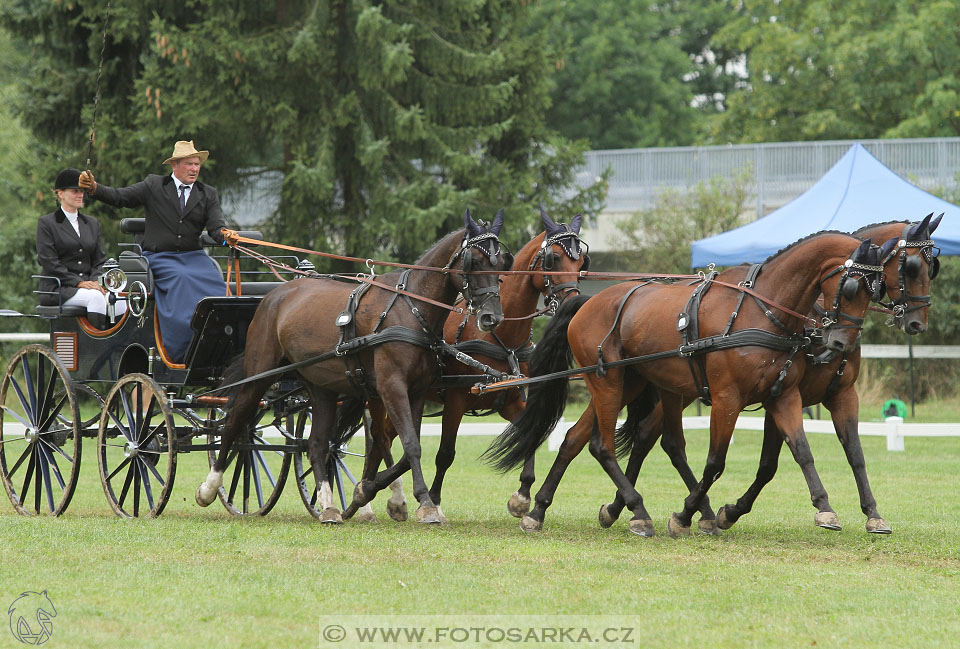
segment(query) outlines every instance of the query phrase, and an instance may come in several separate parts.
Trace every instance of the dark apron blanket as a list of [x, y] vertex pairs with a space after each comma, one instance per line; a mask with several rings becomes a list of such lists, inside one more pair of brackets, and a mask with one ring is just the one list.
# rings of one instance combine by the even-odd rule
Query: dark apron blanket
[[153, 277], [159, 325], [167, 355], [173, 362], [182, 362], [190, 343], [193, 333], [190, 322], [199, 301], [204, 297], [225, 295], [226, 287], [219, 267], [203, 250], [179, 252], [143, 252], [148, 259]]

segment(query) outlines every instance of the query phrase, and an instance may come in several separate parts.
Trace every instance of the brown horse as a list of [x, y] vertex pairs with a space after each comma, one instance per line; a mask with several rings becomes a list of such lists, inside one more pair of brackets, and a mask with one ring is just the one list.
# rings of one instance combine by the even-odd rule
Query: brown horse
[[[830, 411], [836, 433], [855, 477], [863, 513], [867, 516], [866, 529], [869, 533], [888, 534], [893, 531], [879, 513], [868, 479], [858, 432], [859, 399], [855, 386], [860, 367], [860, 349], [858, 345], [846, 352], [822, 354], [826, 350], [814, 348], [797, 362], [806, 365], [799, 389], [804, 407], [821, 403]], [[934, 246], [931, 236], [939, 224], [941, 216], [933, 220], [932, 213], [919, 222], [892, 222], [867, 226], [853, 233], [859, 238], [886, 241], [879, 256], [884, 272], [884, 281], [896, 324], [907, 334], [917, 334], [926, 330], [930, 282], [936, 274], [939, 263], [932, 252]], [[689, 402], [668, 394], [644, 420], [643, 415], [657, 399], [656, 393], [646, 393], [630, 406], [634, 409], [620, 433], [618, 448], [633, 446], [626, 470], [626, 477], [635, 484], [644, 459], [662, 433], [661, 444], [690, 489], [695, 482], [684, 452], [685, 442], [681, 425], [682, 410]], [[761, 458], [755, 482], [735, 504], [728, 504], [718, 512], [717, 524], [720, 529], [728, 529], [743, 515], [749, 512], [763, 487], [773, 478], [784, 439], [773, 418], [766, 414]], [[824, 495], [816, 519], [816, 525], [831, 530], [841, 530], [840, 522]], [[624, 506], [623, 500], [618, 493], [613, 502], [600, 508], [600, 525], [608, 528], [618, 517]], [[811, 316], [825, 317], [824, 309], [817, 307]], [[708, 504], [704, 514], [708, 520], [713, 517]], [[816, 485], [807, 483], [813, 498]]]
[[[539, 530], [565, 468], [590, 439], [590, 451], [613, 480], [634, 515], [630, 530], [645, 537], [653, 534], [653, 526], [641, 497], [617, 465], [614, 434], [618, 412], [652, 384], [663, 394], [675, 394], [681, 399], [707, 395], [712, 399], [710, 448], [703, 476], [691, 491], [682, 511], [673, 515], [667, 525], [672, 535], [687, 534], [693, 513], [699, 510], [709, 488], [723, 471], [726, 452], [738, 414], [750, 403], [762, 403], [781, 429], [791, 433], [791, 448], [799, 464], [816, 479], [808, 447], [802, 443], [801, 399], [797, 387], [801, 374], [792, 363], [793, 356], [806, 345], [801, 334], [808, 320], [798, 314], [809, 311], [820, 292], [832, 300], [843, 285], [839, 300], [849, 313], [863, 315], [872, 296], [856, 275], [881, 272], [865, 262], [876, 259], [876, 247], [844, 233], [824, 232], [802, 239], [751, 269], [739, 267], [722, 272], [716, 279], [740, 291], [699, 281], [696, 285], [643, 283], [626, 283], [611, 287], [592, 297], [569, 299], [551, 322], [532, 359], [533, 376], [561, 370], [574, 358], [581, 367], [597, 361], [609, 365], [584, 376], [592, 398], [585, 412], [569, 431], [554, 464], [535, 499], [536, 507], [522, 519], [521, 528], [528, 531]], [[526, 460], [547, 437], [564, 409], [566, 379], [537, 383], [521, 416], [496, 440], [486, 454], [504, 471]], [[824, 333], [824, 345], [840, 352], [856, 344], [856, 329], [829, 326]], [[654, 360], [609, 366], [617, 360], [640, 358], [656, 354]], [[694, 327], [693, 341], [683, 334]]]
[[[533, 322], [540, 296], [551, 310], [555, 310], [567, 296], [579, 293], [578, 273], [588, 267], [589, 259], [578, 236], [582, 215], [576, 215], [568, 225], [555, 223], [541, 206], [541, 220], [545, 229], [516, 253], [514, 269], [532, 271], [538, 269], [557, 274], [508, 274], [502, 277], [500, 297], [505, 320], [494, 331], [486, 332], [478, 328], [473, 317], [450, 314], [444, 326], [444, 339], [489, 367], [508, 374], [527, 373], [527, 360], [533, 349], [531, 338]], [[520, 388], [482, 395], [471, 394], [469, 377], [481, 375], [481, 370], [466, 366], [450, 356], [445, 363], [443, 374], [448, 377], [458, 375], [468, 378], [462, 385], [442, 388], [429, 394], [428, 399], [443, 404], [441, 438], [436, 458], [436, 474], [430, 492], [431, 501], [438, 506], [440, 520], [446, 520], [440, 508], [442, 485], [445, 473], [454, 461], [456, 438], [460, 423], [467, 411], [493, 409], [508, 421], [514, 421], [525, 405]], [[382, 458], [382, 448], [388, 448], [397, 434], [389, 419], [381, 417], [382, 405], [373, 400], [370, 405], [372, 422], [371, 435], [380, 440], [365, 460], [364, 477], [369, 483]], [[511, 499], [511, 507], [529, 507], [531, 485], [535, 481], [533, 457], [525, 463], [521, 476], [521, 486]], [[387, 504], [387, 513], [396, 520], [406, 520], [406, 504], [397, 482], [390, 485], [394, 492]], [[368, 502], [356, 514], [364, 520], [376, 519]], [[353, 507], [344, 512], [345, 518], [353, 514]]]
[[304, 278], [288, 282], [270, 292], [260, 305], [249, 327], [244, 355], [232, 367], [250, 380], [235, 387], [222, 431], [220, 453], [208, 476], [197, 490], [196, 501], [204, 507], [215, 499], [234, 438], [258, 407], [259, 398], [278, 377], [257, 375], [294, 363], [306, 362], [296, 370], [310, 395], [313, 422], [307, 450], [316, 480], [322, 522], [341, 522], [333, 501], [327, 470], [330, 447], [329, 436], [336, 417], [338, 396], [377, 394], [396, 426], [413, 473], [414, 493], [419, 503], [418, 520], [438, 523], [436, 508], [432, 503], [421, 472], [419, 434], [425, 392], [436, 379], [439, 367], [436, 348], [448, 310], [462, 290], [469, 310], [476, 311], [480, 329], [491, 330], [502, 321], [497, 273], [470, 273], [508, 269], [512, 262], [509, 253], [501, 253], [498, 236], [503, 224], [502, 210], [489, 227], [476, 223], [466, 211], [465, 228], [448, 235], [432, 246], [417, 262], [417, 267], [442, 268], [446, 271], [411, 269], [381, 275], [369, 289], [363, 294], [356, 283], [340, 281], [333, 277]]

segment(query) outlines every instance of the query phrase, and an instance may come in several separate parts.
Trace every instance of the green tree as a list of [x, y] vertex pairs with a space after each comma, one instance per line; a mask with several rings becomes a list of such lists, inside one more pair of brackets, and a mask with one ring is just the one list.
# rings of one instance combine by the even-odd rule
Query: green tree
[[667, 274], [684, 274], [690, 271], [690, 244], [696, 240], [718, 234], [742, 225], [745, 206], [750, 199], [753, 176], [751, 169], [742, 169], [731, 178], [715, 177], [706, 182], [702, 181], [690, 189], [666, 188], [659, 192], [654, 205], [651, 209], [638, 212], [617, 222], [618, 237], [615, 242], [619, 265], [634, 272], [659, 272]]
[[745, 52], [749, 82], [727, 97], [727, 109], [717, 122], [715, 138], [721, 141], [744, 142], [901, 137], [951, 136], [960, 133], [960, 47], [955, 28], [960, 18], [960, 6], [952, 2], [916, 2], [912, 0], [743, 0], [742, 13], [720, 29], [711, 42], [719, 48]]
[[705, 116], [723, 108], [723, 98], [733, 84], [736, 76], [726, 68], [734, 53], [709, 46], [712, 33], [731, 16], [729, 3], [716, 0], [704, 0], [656, 2], [652, 0], [597, 0], [590, 2], [543, 0], [537, 13], [534, 29], [545, 34], [557, 68], [551, 93], [553, 105], [547, 112], [549, 126], [571, 138], [588, 138], [593, 148], [621, 148], [696, 144], [707, 129]]
[[[459, 225], [466, 205], [483, 219], [506, 207], [508, 236], [515, 244], [530, 235], [526, 227], [536, 221], [535, 205], [542, 200], [553, 213], [596, 212], [603, 189], [602, 183], [572, 194], [567, 190], [586, 144], [572, 144], [544, 127], [542, 113], [548, 102], [546, 57], [526, 30], [528, 8], [511, 0], [476, 0], [456, 4], [421, 1], [325, 0], [157, 2], [122, 3], [111, 8], [96, 130], [95, 167], [100, 181], [119, 186], [158, 171], [174, 139], [192, 139], [212, 153], [202, 179], [223, 189], [236, 185], [242, 172], [281, 171], [284, 179], [280, 207], [269, 225], [270, 236], [312, 247], [361, 256], [415, 257], [442, 233]], [[31, 83], [22, 105], [25, 124], [51, 144], [50, 156], [82, 164], [106, 7], [105, 0], [81, 3], [22, 3], [0, 9], [0, 19], [31, 47]]]

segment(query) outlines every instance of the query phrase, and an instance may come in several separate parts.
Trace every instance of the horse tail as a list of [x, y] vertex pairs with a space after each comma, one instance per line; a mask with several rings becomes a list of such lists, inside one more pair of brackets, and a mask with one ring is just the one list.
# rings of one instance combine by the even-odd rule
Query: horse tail
[[618, 458], [622, 458], [630, 454], [635, 443], [644, 429], [643, 424], [660, 401], [659, 391], [652, 383], [648, 383], [639, 395], [627, 404], [627, 417], [623, 424], [616, 430], [615, 437], [616, 454]]
[[239, 392], [240, 386], [231, 387], [224, 390], [220, 390], [219, 386], [228, 386], [244, 379], [244, 353], [241, 353], [232, 358], [223, 372], [221, 381], [218, 385], [219, 394], [222, 396], [227, 396], [229, 400], [227, 408], [231, 407]]
[[356, 432], [362, 428], [364, 411], [366, 406], [366, 401], [363, 397], [345, 396], [338, 406], [334, 428], [329, 441], [332, 448], [338, 448], [351, 439]]
[[[524, 463], [545, 441], [560, 419], [566, 404], [568, 389], [568, 379], [564, 377], [531, 384], [526, 404], [519, 417], [503, 431], [481, 457], [499, 471], [506, 472]], [[567, 337], [569, 322], [590, 297], [577, 295], [567, 298], [550, 321], [531, 358], [530, 377], [541, 376], [569, 368], [573, 360], [572, 352]]]

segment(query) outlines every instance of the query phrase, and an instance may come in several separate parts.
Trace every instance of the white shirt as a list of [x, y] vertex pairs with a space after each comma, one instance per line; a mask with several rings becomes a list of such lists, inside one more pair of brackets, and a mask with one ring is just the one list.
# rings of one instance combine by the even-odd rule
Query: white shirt
[[192, 185], [182, 183], [174, 174], [170, 174], [176, 184], [177, 189], [178, 201], [180, 196], [181, 187], [185, 187], [184, 196], [184, 205], [189, 199], [189, 197], [192, 190]]
[[79, 237], [80, 234], [79, 229], [78, 216], [78, 212], [69, 212], [65, 210], [61, 207], [61, 210], [76, 232]]

